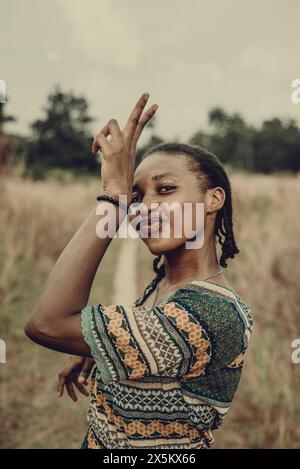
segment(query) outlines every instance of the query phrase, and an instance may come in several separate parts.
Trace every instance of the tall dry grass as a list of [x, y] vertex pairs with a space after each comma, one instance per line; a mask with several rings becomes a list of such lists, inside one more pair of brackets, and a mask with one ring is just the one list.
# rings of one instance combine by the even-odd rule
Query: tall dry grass
[[[254, 313], [254, 329], [240, 385], [222, 428], [215, 432], [216, 448], [298, 448], [300, 443], [300, 365], [293, 364], [291, 360], [291, 343], [293, 339], [300, 338], [300, 214], [299, 210], [300, 192], [300, 178], [286, 175], [269, 176], [232, 173], [231, 178], [233, 191], [235, 232], [240, 253], [234, 260], [229, 260], [226, 275], [237, 292], [246, 302]], [[138, 279], [140, 292], [143, 287], [155, 274], [151, 271], [152, 256], [141, 247]]]
[[[297, 448], [300, 441], [300, 366], [291, 362], [291, 341], [300, 336], [300, 294], [299, 283], [300, 225], [298, 205], [300, 198], [300, 179], [289, 176], [271, 176], [231, 174], [234, 199], [235, 231], [240, 253], [229, 265], [226, 274], [235, 289], [248, 304], [254, 313], [255, 325], [240, 386], [222, 428], [215, 433], [216, 447], [237, 448]], [[66, 398], [58, 399], [55, 392], [56, 375], [65, 362], [65, 356], [32, 344], [24, 335], [23, 326], [57, 257], [91, 208], [99, 189], [97, 181], [78, 182], [63, 184], [53, 181], [34, 183], [17, 178], [0, 180], [0, 288], [1, 302], [0, 337], [7, 341], [7, 363], [0, 366], [0, 447], [21, 448], [79, 448], [86, 426], [86, 401], [84, 397], [76, 404]], [[118, 253], [118, 240], [114, 240], [97, 275], [90, 299], [92, 303], [100, 300], [109, 303], [113, 300], [111, 284]], [[152, 276], [151, 265], [152, 258], [140, 242], [138, 269], [139, 293]]]
[[[31, 448], [71, 448], [80, 446], [86, 427], [86, 415], [87, 399], [83, 397], [77, 405], [67, 398], [59, 399], [55, 390], [57, 373], [61, 370], [67, 360], [65, 355], [42, 348], [29, 341], [24, 334], [24, 324], [30, 314], [45, 281], [58, 256], [94, 205], [96, 196], [101, 190], [99, 182], [95, 180], [62, 184], [54, 180], [35, 183], [18, 178], [2, 178], [0, 182], [0, 291], [1, 304], [0, 325], [0, 338], [6, 341], [7, 351], [7, 363], [0, 365], [0, 447]], [[103, 260], [102, 268], [96, 275], [89, 302], [93, 304], [100, 301], [112, 303], [112, 292], [111, 283], [115, 269], [118, 247], [118, 240], [114, 240]]]

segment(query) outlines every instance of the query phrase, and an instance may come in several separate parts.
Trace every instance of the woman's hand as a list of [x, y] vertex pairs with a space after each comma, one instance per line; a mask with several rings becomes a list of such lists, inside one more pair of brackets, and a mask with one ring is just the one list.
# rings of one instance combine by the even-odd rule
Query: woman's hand
[[63, 395], [64, 387], [65, 386], [70, 397], [73, 401], [77, 401], [78, 399], [74, 389], [73, 383], [79, 391], [85, 396], [89, 396], [89, 392], [84, 385], [89, 385], [87, 380], [94, 365], [94, 359], [87, 357], [71, 356], [68, 363], [61, 373], [59, 373], [58, 378], [57, 390], [60, 398]]
[[[95, 135], [91, 151], [95, 154], [100, 150], [102, 154], [101, 171], [101, 176], [103, 188], [105, 193], [114, 197], [121, 195], [126, 195], [128, 205], [131, 201], [132, 187], [135, 168], [135, 155], [137, 143], [145, 126], [150, 120], [155, 113], [158, 107], [156, 104], [151, 106], [141, 117], [149, 97], [149, 93], [144, 93], [140, 98], [131, 113], [122, 132], [116, 119], [111, 119], [102, 130]], [[111, 134], [111, 140], [105, 138]]]

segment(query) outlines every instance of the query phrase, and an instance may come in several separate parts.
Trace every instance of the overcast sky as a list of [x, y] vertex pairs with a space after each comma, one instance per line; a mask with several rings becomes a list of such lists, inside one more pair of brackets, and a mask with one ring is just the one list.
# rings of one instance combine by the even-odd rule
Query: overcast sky
[[166, 139], [179, 138], [183, 141], [200, 128], [207, 130], [207, 112], [214, 105], [222, 106], [228, 111], [240, 111], [249, 122], [256, 124], [275, 115], [282, 118], [293, 117], [300, 122], [300, 104], [293, 104], [290, 97], [292, 80], [300, 77], [300, 0], [39, 0], [0, 0], [0, 78], [5, 80], [9, 99], [5, 112], [14, 114], [19, 121], [6, 129], [26, 134], [29, 130], [28, 124], [42, 115], [42, 110], [49, 92], [59, 83], [64, 91], [72, 90], [85, 95], [90, 104], [90, 113], [97, 119], [92, 129], [102, 128], [109, 118], [114, 117], [123, 126], [130, 110], [140, 95], [147, 90], [150, 94], [149, 105], [157, 102], [157, 133]]

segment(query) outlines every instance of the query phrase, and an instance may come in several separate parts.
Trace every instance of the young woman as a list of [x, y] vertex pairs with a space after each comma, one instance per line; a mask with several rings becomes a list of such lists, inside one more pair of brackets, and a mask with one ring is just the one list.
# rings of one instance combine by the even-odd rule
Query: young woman
[[[46, 347], [83, 358], [73, 359], [60, 376], [58, 390], [61, 395], [65, 384], [71, 397], [76, 400], [72, 382], [81, 392], [87, 393], [83, 385], [95, 361], [91, 382], [91, 397], [88, 415], [89, 426], [82, 448], [194, 448], [210, 448], [214, 440], [212, 431], [222, 424], [239, 383], [245, 355], [252, 329], [252, 312], [224, 276], [227, 258], [233, 258], [238, 252], [233, 233], [231, 189], [229, 180], [218, 158], [197, 146], [174, 143], [162, 144], [147, 151], [135, 171], [135, 149], [143, 128], [155, 113], [157, 106], [152, 106], [143, 114], [149, 96], [147, 92], [139, 99], [122, 131], [114, 118], [94, 137], [93, 153], [102, 152], [101, 175], [104, 195], [97, 206], [108, 210], [119, 224], [126, 216], [126, 207], [117, 203], [126, 194], [129, 203], [138, 202], [146, 206], [147, 230], [151, 228], [153, 205], [157, 210], [155, 222], [160, 236], [142, 238], [147, 247], [156, 257], [154, 262], [155, 278], [146, 288], [142, 296], [130, 305], [87, 305], [93, 279], [112, 238], [95, 227], [104, 215], [97, 215], [95, 207], [67, 245], [53, 269], [24, 331], [32, 340]], [[163, 202], [170, 204], [177, 202], [182, 209], [185, 203], [204, 205], [204, 244], [199, 249], [186, 248], [187, 235], [175, 236], [175, 220], [171, 211], [169, 219], [170, 237], [161, 237], [163, 222], [159, 209]], [[222, 255], [217, 259], [217, 239], [221, 245]]]

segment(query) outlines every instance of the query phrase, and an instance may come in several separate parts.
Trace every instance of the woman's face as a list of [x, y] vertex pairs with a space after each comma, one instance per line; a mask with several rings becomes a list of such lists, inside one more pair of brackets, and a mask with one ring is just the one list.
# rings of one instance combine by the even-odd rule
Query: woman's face
[[[150, 251], [156, 255], [164, 253], [179, 247], [189, 239], [193, 239], [200, 220], [203, 226], [204, 217], [199, 218], [199, 205], [203, 211], [204, 196], [200, 191], [200, 183], [195, 174], [187, 166], [186, 159], [181, 155], [173, 155], [157, 152], [146, 157], [137, 168], [135, 173], [132, 197], [132, 207], [137, 207], [138, 203], [142, 203], [142, 208], [139, 219], [135, 210], [135, 215], [129, 215], [129, 221], [137, 230]], [[136, 222], [142, 219], [141, 226]], [[196, 202], [200, 203], [196, 209]]]

